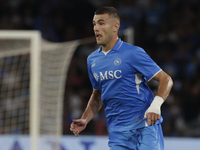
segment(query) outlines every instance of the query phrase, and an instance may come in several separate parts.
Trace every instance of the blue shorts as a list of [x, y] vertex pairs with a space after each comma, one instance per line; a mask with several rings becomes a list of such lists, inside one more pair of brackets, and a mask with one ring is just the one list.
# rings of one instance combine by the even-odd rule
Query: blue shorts
[[108, 144], [110, 148], [110, 150], [164, 150], [164, 141], [163, 134], [161, 126], [161, 124], [157, 124], [155, 125], [146, 127], [138, 129], [127, 131], [113, 132], [109, 133], [109, 142]]

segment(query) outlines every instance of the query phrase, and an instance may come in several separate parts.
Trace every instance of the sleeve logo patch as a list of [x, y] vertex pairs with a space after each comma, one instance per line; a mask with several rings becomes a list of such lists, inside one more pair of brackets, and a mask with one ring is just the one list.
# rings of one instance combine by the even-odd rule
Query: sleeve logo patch
[[95, 67], [95, 63], [94, 62], [91, 66], [91, 68]]
[[93, 75], [96, 81], [98, 82], [98, 78], [99, 78], [98, 74], [94, 72]]

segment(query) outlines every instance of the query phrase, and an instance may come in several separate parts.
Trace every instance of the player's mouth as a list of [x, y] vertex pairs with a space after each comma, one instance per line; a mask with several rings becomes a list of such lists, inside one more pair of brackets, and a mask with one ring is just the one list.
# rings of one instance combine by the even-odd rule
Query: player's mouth
[[101, 34], [100, 34], [96, 34], [97, 41], [98, 40], [103, 37], [102, 36]]

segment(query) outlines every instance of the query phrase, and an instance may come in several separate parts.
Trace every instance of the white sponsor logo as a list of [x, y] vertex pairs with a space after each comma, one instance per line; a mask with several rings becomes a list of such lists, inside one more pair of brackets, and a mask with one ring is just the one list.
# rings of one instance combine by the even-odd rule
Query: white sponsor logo
[[113, 71], [112, 70], [108, 71], [103, 72], [105, 73], [99, 72], [100, 74], [100, 79], [102, 80], [115, 79], [113, 78], [120, 79], [122, 77], [122, 73], [121, 75], [122, 71], [121, 70], [117, 70]]
[[122, 60], [119, 58], [118, 58], [114, 60], [114, 64], [115, 66], [119, 66], [121, 64]]
[[94, 77], [97, 82], [99, 79], [100, 76], [100, 80], [104, 80], [115, 79], [113, 78], [118, 79], [120, 79], [122, 76], [122, 71], [120, 70], [114, 70], [116, 71], [109, 70], [111, 71], [106, 71], [103, 73], [104, 72], [99, 72], [99, 76], [95, 71], [93, 74]]

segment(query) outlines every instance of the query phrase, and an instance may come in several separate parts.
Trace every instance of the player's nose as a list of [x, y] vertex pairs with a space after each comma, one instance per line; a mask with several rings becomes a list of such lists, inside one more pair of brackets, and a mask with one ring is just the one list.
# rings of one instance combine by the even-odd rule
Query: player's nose
[[93, 29], [95, 33], [99, 31], [98, 25], [95, 25], [93, 28]]

